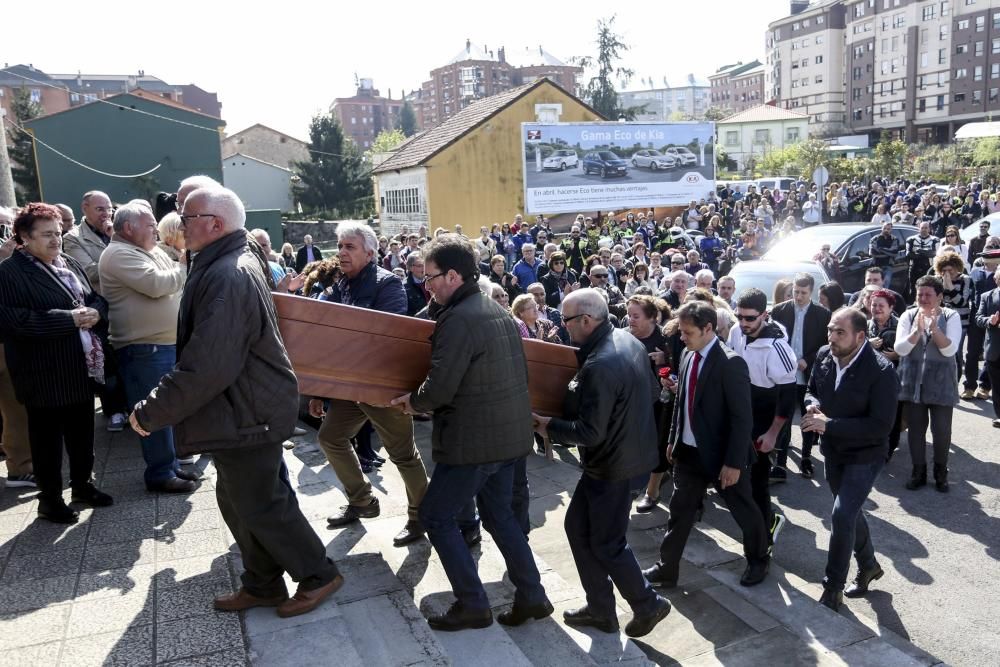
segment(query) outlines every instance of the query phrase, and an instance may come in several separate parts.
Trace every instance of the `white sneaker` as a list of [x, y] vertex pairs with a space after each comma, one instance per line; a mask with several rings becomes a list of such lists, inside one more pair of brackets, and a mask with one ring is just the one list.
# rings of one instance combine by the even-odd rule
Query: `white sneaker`
[[11, 487], [29, 487], [36, 488], [37, 485], [34, 474], [29, 474], [13, 476], [9, 475], [7, 478], [6, 486]]
[[123, 431], [128, 417], [123, 413], [117, 413], [112, 415], [106, 427], [107, 431], [115, 433]]

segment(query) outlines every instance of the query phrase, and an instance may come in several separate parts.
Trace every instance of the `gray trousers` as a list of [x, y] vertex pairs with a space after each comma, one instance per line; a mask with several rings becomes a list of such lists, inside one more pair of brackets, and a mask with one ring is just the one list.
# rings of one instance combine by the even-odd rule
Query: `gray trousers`
[[930, 405], [920, 403], [906, 402], [904, 408], [904, 417], [907, 424], [907, 436], [913, 466], [926, 465], [926, 433], [929, 423], [931, 430], [935, 464], [946, 466], [951, 442], [953, 406]]
[[283, 461], [281, 444], [275, 443], [213, 452], [213, 459], [218, 475], [216, 494], [222, 516], [239, 546], [245, 570], [241, 577], [243, 586], [250, 594], [261, 597], [272, 597], [288, 592], [282, 576], [287, 571], [303, 590], [312, 590], [332, 581], [338, 574], [338, 568], [326, 554], [325, 546], [302, 514], [288, 480], [288, 474]]

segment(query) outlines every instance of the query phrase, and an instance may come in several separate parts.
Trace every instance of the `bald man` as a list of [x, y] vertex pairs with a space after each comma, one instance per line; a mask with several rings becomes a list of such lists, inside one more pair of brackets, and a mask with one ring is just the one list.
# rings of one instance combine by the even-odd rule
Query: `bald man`
[[111, 201], [107, 194], [100, 191], [90, 191], [83, 196], [82, 207], [84, 219], [80, 225], [65, 234], [63, 240], [63, 251], [81, 264], [95, 291], [101, 292], [99, 280], [98, 260], [110, 241], [110, 227], [112, 211]]

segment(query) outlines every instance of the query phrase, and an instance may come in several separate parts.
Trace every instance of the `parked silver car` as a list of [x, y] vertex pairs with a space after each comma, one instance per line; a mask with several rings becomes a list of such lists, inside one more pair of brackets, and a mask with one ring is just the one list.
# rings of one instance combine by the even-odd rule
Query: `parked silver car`
[[684, 146], [674, 146], [666, 149], [664, 154], [674, 157], [680, 166], [695, 165], [697, 162], [697, 156]]
[[654, 171], [661, 169], [671, 169], [677, 166], [677, 159], [672, 156], [665, 155], [654, 149], [642, 149], [633, 154], [631, 161], [632, 167], [641, 168], [647, 168]]
[[579, 165], [579, 158], [576, 152], [572, 150], [559, 149], [554, 151], [550, 156], [543, 159], [542, 164], [543, 169], [551, 169], [564, 170], [571, 167], [574, 168]]

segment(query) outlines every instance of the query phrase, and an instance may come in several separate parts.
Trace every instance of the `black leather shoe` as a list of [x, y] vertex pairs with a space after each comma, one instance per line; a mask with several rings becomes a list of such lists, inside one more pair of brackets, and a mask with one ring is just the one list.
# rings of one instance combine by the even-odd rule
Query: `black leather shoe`
[[812, 479], [814, 475], [814, 467], [811, 458], [804, 458], [801, 462], [801, 477], [808, 479]]
[[926, 485], [927, 481], [927, 465], [915, 465], [912, 470], [910, 479], [906, 483], [905, 488], [909, 490], [915, 490]]
[[949, 492], [948, 473], [947, 466], [940, 464], [934, 464], [934, 469], [935, 489], [940, 492], [945, 493]]
[[614, 617], [608, 618], [597, 616], [591, 613], [588, 607], [584, 607], [574, 610], [568, 610], [563, 613], [564, 622], [568, 625], [576, 627], [593, 627], [605, 633], [617, 633], [620, 627], [617, 618]]
[[367, 506], [360, 506], [348, 505], [340, 507], [340, 512], [327, 518], [329, 527], [337, 527], [349, 524], [357, 521], [362, 518], [374, 518], [380, 515], [380, 506], [377, 498], [373, 498]]
[[195, 482], [182, 477], [179, 475], [155, 484], [147, 484], [147, 490], [151, 492], [170, 493], [193, 493], [197, 488]]
[[664, 569], [661, 565], [657, 564], [641, 572], [650, 584], [665, 588], [673, 588], [677, 586], [677, 576], [671, 577], [666, 574]]
[[88, 484], [72, 489], [71, 502], [87, 504], [93, 507], [104, 507], [113, 505], [113, 499], [110, 495], [98, 490], [93, 484], [89, 483]]
[[493, 622], [492, 612], [488, 609], [480, 611], [465, 609], [459, 602], [455, 602], [446, 613], [442, 615], [432, 616], [427, 619], [428, 624], [433, 630], [448, 631], [456, 631], [466, 629], [479, 629], [489, 627]]
[[55, 523], [70, 524], [78, 523], [79, 513], [66, 505], [60, 496], [59, 498], [52, 500], [39, 499], [38, 516], [42, 518]]
[[769, 559], [766, 558], [749, 562], [745, 571], [741, 578], [740, 583], [743, 586], [748, 587], [756, 585], [762, 582], [767, 576], [769, 569]]
[[498, 615], [497, 619], [500, 624], [507, 626], [519, 626], [530, 619], [540, 619], [548, 617], [553, 613], [554, 609], [553, 605], [546, 599], [543, 603], [531, 606], [519, 606], [515, 603], [509, 611], [503, 612]]
[[174, 472], [176, 477], [186, 481], [196, 482], [201, 480], [205, 477], [197, 470], [192, 471], [190, 470], [179, 469]]
[[419, 521], [413, 520], [408, 520], [402, 531], [393, 538], [393, 546], [400, 547], [412, 543], [424, 537], [425, 530]]
[[787, 477], [787, 471], [783, 468], [775, 466], [771, 470], [769, 476], [769, 483], [772, 484], [782, 483], [786, 481]]
[[834, 611], [838, 611], [843, 601], [843, 591], [835, 591], [824, 588], [824, 591], [819, 601], [820, 603]]
[[642, 637], [650, 633], [660, 621], [662, 621], [668, 615], [671, 610], [671, 604], [665, 599], [658, 596], [656, 606], [653, 611], [640, 615], [635, 615], [633, 619], [626, 625], [625, 632], [627, 636], [634, 638]]
[[650, 513], [655, 509], [659, 501], [659, 497], [652, 497], [647, 494], [644, 494], [639, 502], [636, 506], [636, 512], [640, 514]]
[[462, 533], [466, 546], [471, 549], [482, 541], [482, 536], [480, 527], [478, 526], [472, 530], [464, 531]]
[[859, 571], [854, 580], [844, 591], [844, 596], [850, 598], [856, 598], [861, 597], [867, 593], [871, 582], [881, 578], [885, 573], [877, 561], [873, 568], [865, 571]]

